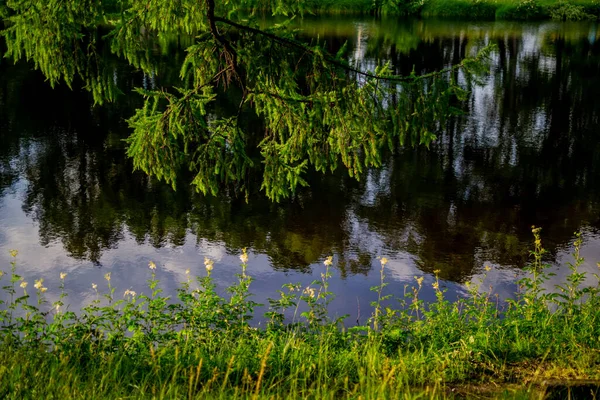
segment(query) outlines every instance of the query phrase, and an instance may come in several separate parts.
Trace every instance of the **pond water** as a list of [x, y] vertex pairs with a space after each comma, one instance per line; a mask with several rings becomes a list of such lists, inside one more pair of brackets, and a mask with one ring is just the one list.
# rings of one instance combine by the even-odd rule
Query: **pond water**
[[19, 272], [28, 280], [44, 278], [52, 301], [60, 272], [68, 272], [67, 288], [73, 308], [89, 302], [95, 295], [90, 284], [104, 285], [103, 275], [110, 271], [118, 293], [129, 288], [144, 292], [149, 260], [156, 262], [165, 292], [172, 293], [185, 278], [185, 269], [204, 275], [203, 257], [215, 259], [214, 274], [220, 289], [235, 281], [241, 248], [248, 247], [250, 255], [248, 272], [256, 279], [251, 288], [257, 302], [263, 302], [286, 282], [309, 283], [323, 272], [323, 259], [332, 254], [335, 260], [331, 289], [338, 295], [330, 308], [333, 314], [349, 313], [354, 321], [360, 304], [366, 316], [369, 303], [376, 295], [368, 289], [379, 282], [379, 257], [387, 256], [387, 292], [401, 296], [406, 284], [413, 285], [417, 276], [425, 276], [425, 297], [431, 297], [432, 271], [438, 270], [452, 297], [464, 291], [464, 282], [481, 277], [487, 264], [492, 267], [485, 282], [504, 298], [516, 292], [515, 274], [527, 263], [532, 242], [531, 225], [540, 226], [550, 262], [558, 273], [549, 288], [564, 278], [576, 230], [583, 233], [584, 270], [595, 273], [600, 256], [600, 31], [596, 23], [453, 22], [449, 21], [342, 18], [306, 19], [296, 22], [306, 40], [320, 38], [332, 52], [348, 42], [348, 58], [367, 70], [388, 60], [398, 74], [423, 73], [448, 67], [493, 41], [498, 47], [492, 58], [491, 73], [477, 86], [471, 88], [464, 115], [452, 119], [430, 148], [408, 148], [387, 159], [382, 169], [370, 171], [362, 181], [355, 181], [341, 170], [333, 174], [310, 174], [309, 184], [292, 200], [274, 204], [257, 192], [247, 200], [233, 196], [205, 197], [184, 186], [176, 191], [133, 170], [122, 140], [130, 134], [126, 121], [142, 101], [132, 87], [152, 88], [175, 83], [184, 54], [178, 37], [147, 50], [155, 69], [150, 75], [140, 72], [105, 48], [102, 53], [124, 94], [115, 103], [96, 107], [90, 94], [75, 84], [74, 90], [60, 85], [52, 89], [29, 63], [0, 60], [0, 267], [9, 270], [9, 249], [18, 249]]

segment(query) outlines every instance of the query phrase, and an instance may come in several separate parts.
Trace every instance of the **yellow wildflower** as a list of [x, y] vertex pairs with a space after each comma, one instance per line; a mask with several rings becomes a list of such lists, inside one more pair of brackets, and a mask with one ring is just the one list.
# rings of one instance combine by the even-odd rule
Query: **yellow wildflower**
[[41, 293], [43, 293], [47, 291], [47, 288], [46, 287], [42, 287], [39, 289]]
[[111, 278], [111, 273], [106, 273], [104, 276], [105, 280], [106, 279], [109, 283]]
[[134, 297], [136, 296], [136, 292], [132, 290], [128, 289], [124, 292], [124, 297], [129, 296]]
[[41, 289], [43, 286], [43, 279], [38, 279], [40, 280], [36, 280], [34, 286], [37, 289]]
[[415, 278], [419, 286], [422, 286], [422, 283], [424, 279], [424, 277], [416, 277], [415, 275]]
[[484, 268], [486, 272], [487, 272], [491, 271], [491, 267], [488, 265], [487, 264]]
[[214, 266], [214, 262], [210, 259], [206, 257], [205, 256], [204, 263], [205, 267], [208, 273], [212, 271]]
[[382, 257], [380, 261], [383, 268], [388, 262], [388, 259], [386, 257]]
[[97, 290], [97, 284], [93, 283], [92, 284], [92, 288], [93, 290]]
[[148, 264], [149, 268], [152, 270], [156, 270], [156, 264], [152, 261], [151, 260]]
[[435, 290], [439, 290], [439, 284], [438, 282], [434, 282], [432, 285], [432, 286], [434, 289]]
[[328, 256], [324, 262], [324, 265], [328, 267], [332, 265], [332, 262], [333, 258], [334, 257], [330, 256], [329, 257]]
[[27, 287], [28, 283], [29, 282], [24, 281], [22, 283], [21, 281], [20, 287], [24, 289]]
[[248, 262], [248, 256], [246, 250], [246, 248], [244, 248], [242, 254], [240, 255], [240, 259], [243, 264], [244, 262], [244, 264]]
[[188, 275], [190, 274], [190, 269], [188, 269], [190, 268], [186, 269], [185, 274]]
[[18, 251], [16, 250], [10, 250], [10, 252], [9, 252], [11, 256], [11, 257], [16, 258], [18, 254]]
[[60, 279], [63, 280], [66, 278], [67, 274], [68, 273], [62, 272], [60, 274]]

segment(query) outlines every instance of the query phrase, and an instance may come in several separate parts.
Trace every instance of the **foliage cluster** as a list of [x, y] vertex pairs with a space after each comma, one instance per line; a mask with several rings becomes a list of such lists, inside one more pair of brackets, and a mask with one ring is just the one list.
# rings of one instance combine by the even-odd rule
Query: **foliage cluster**
[[[474, 77], [483, 72], [492, 47], [447, 69], [424, 75], [399, 76], [391, 64], [374, 65], [371, 71], [361, 71], [346, 59], [345, 47], [331, 55], [323, 42], [306, 44], [296, 40], [296, 33], [283, 24], [260, 30], [255, 19], [242, 16], [242, 10], [259, 5], [243, 0], [220, 2], [183, 0], [179, 2], [122, 1], [120, 16], [106, 37], [111, 50], [150, 75], [155, 72], [147, 61], [148, 37], [165, 37], [175, 35], [193, 35], [194, 43], [189, 46], [180, 73], [181, 84], [173, 87], [137, 91], [144, 97], [144, 105], [128, 120], [132, 130], [127, 153], [133, 160], [134, 167], [175, 187], [182, 181], [205, 194], [228, 190], [248, 196], [250, 171], [257, 170], [262, 174], [261, 188], [269, 198], [276, 201], [293, 196], [298, 187], [306, 185], [307, 169], [325, 172], [344, 166], [351, 177], [360, 178], [366, 169], [380, 166], [384, 151], [394, 151], [401, 146], [429, 145], [450, 115], [456, 114]], [[12, 9], [4, 35], [8, 48], [7, 55], [16, 60], [24, 58], [33, 62], [53, 85], [63, 81], [70, 86], [80, 79], [98, 102], [113, 101], [119, 92], [112, 69], [102, 63], [98, 48], [107, 47], [94, 28], [99, 20], [106, 19], [107, 10], [101, 2], [90, 1], [84, 6], [57, 0], [30, 2], [10, 0], [6, 3]], [[279, 1], [271, 5], [274, 13], [287, 15], [305, 12], [305, 4], [292, 1]], [[236, 105], [219, 114], [214, 112], [215, 104], [224, 98]], [[259, 121], [251, 128], [244, 126], [244, 117], [250, 114]], [[462, 70], [465, 78], [459, 83], [454, 72]]]
[[51, 304], [43, 280], [37, 280], [32, 289], [17, 272], [16, 257], [9, 272], [3, 273], [4, 290], [8, 297], [0, 310], [0, 392], [4, 398], [62, 397], [127, 398], [155, 397], [220, 398], [362, 398], [441, 397], [448, 385], [489, 383], [500, 384], [511, 381], [530, 383], [549, 378], [597, 378], [600, 359], [600, 276], [594, 273], [599, 285], [584, 288], [585, 273], [578, 270], [584, 261], [579, 254], [582, 239], [577, 235], [573, 262], [567, 265], [571, 272], [565, 282], [551, 292], [544, 289], [550, 275], [538, 231], [534, 229], [535, 241], [531, 262], [519, 283], [520, 290], [515, 298], [503, 301], [483, 287], [485, 279], [467, 284], [467, 296], [451, 302], [437, 276], [431, 285], [437, 300], [428, 304], [419, 297], [424, 287], [424, 277], [415, 277], [415, 286], [407, 287], [398, 307], [391, 306], [391, 296], [385, 292], [386, 258], [381, 259], [381, 284], [371, 289], [378, 294], [371, 317], [361, 325], [347, 328], [345, 318], [331, 319], [326, 308], [333, 297], [328, 285], [333, 258], [326, 259], [321, 279], [304, 288], [297, 284], [287, 284], [270, 300], [264, 329], [250, 325], [256, 306], [249, 291], [252, 280], [247, 271], [248, 257], [244, 249], [241, 255], [242, 267], [237, 283], [220, 296], [211, 275], [214, 262], [205, 258], [206, 276], [184, 280], [175, 299], [162, 295], [155, 264], [150, 262], [149, 295], [126, 290], [122, 298], [111, 285], [110, 273], [106, 274], [106, 290], [102, 293], [94, 283], [95, 301], [77, 313], [67, 310], [65, 284], [67, 276], [61, 273], [60, 293]]
[[[594, 8], [589, 6], [573, 4], [564, 0], [559, 0], [553, 7], [549, 8], [549, 12], [552, 19], [563, 21], [569, 21], [592, 20], [597, 18], [597, 15], [592, 14], [595, 10], [596, 14], [597, 14], [600, 9], [600, 4], [596, 4]], [[592, 10], [587, 11], [590, 8]]]
[[596, 0], [443, 0], [375, 0], [368, 2], [364, 0], [345, 0], [341, 1], [329, 0], [312, 0], [307, 3], [306, 11], [313, 13], [353, 13], [416, 16], [443, 17], [450, 18], [463, 18], [475, 20], [534, 20], [543, 19], [566, 20], [575, 20], [596, 19], [600, 17], [600, 3]]
[[431, 16], [455, 18], [498, 20], [537, 20], [541, 19], [572, 20], [595, 19], [600, 18], [600, 3], [596, 0], [563, 0], [559, 1], [545, 0], [502, 0], [498, 1], [488, 0], [428, 0], [423, 10], [423, 16]]

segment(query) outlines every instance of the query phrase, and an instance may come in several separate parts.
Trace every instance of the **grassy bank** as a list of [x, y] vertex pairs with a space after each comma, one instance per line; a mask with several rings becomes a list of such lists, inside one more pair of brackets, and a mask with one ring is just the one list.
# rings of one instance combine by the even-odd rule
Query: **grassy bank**
[[464, 19], [483, 20], [592, 20], [600, 18], [600, 0], [387, 0], [310, 0], [302, 3], [305, 11], [316, 14], [369, 14], [456, 18]]
[[[427, 304], [420, 299], [424, 279], [415, 276], [415, 286], [407, 288], [395, 307], [385, 307], [392, 300], [385, 289], [386, 259], [381, 259], [381, 284], [373, 289], [380, 299], [372, 304], [372, 315], [364, 325], [356, 326], [343, 318], [332, 321], [326, 309], [333, 296], [328, 289], [332, 259], [325, 260], [321, 279], [308, 286], [285, 285], [270, 302], [263, 329], [250, 325], [256, 306], [249, 292], [252, 279], [246, 272], [247, 254], [241, 254], [242, 266], [238, 283], [228, 289], [228, 295], [219, 295], [211, 277], [213, 261], [205, 259], [205, 276], [183, 281], [175, 300], [163, 296], [155, 273], [156, 265], [149, 263], [148, 295], [131, 292], [115, 293], [109, 272], [103, 285], [92, 284], [98, 299], [77, 313], [67, 311], [65, 286], [69, 277], [61, 273], [61, 286], [55, 291], [48, 290], [41, 279], [30, 284], [18, 275], [17, 253], [10, 269], [3, 274], [2, 281], [8, 298], [0, 310], [0, 396], [6, 398], [332, 398], [443, 398], [467, 392], [507, 398], [542, 396], [547, 389], [541, 382], [600, 378], [600, 285], [582, 288], [585, 275], [577, 270], [583, 261], [579, 255], [580, 238], [576, 242], [570, 278], [552, 294], [542, 289], [549, 275], [537, 229], [531, 264], [520, 282], [521, 290], [513, 300], [503, 301], [484, 290], [488, 281], [468, 283], [468, 296], [457, 301], [449, 301], [437, 278], [429, 290], [434, 290], [438, 301]], [[56, 300], [51, 304], [47, 299], [52, 292]]]
[[600, 0], [522, 0], [518, 1], [512, 0], [428, 0], [422, 9], [420, 14], [426, 17], [433, 16], [438, 17], [499, 20], [541, 20], [545, 19], [562, 20], [594, 20], [600, 18]]

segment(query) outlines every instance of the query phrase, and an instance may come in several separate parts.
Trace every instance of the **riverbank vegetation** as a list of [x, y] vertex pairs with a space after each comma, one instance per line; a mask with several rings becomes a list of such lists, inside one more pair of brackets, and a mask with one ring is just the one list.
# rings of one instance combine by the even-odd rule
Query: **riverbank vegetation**
[[594, 20], [600, 18], [600, 1], [596, 0], [387, 0], [314, 0], [306, 2], [306, 11], [315, 14], [365, 14], [455, 18], [477, 20], [540, 20], [547, 19], [560, 20]]
[[[458, 299], [449, 299], [437, 274], [430, 288], [420, 276], [398, 297], [386, 292], [386, 258], [380, 259], [381, 284], [371, 289], [377, 294], [369, 320], [355, 322], [346, 317], [331, 318], [326, 307], [333, 298], [328, 282], [335, 264], [331, 257], [323, 261], [321, 279], [306, 287], [288, 283], [265, 305], [269, 310], [257, 320], [255, 303], [250, 292], [252, 280], [247, 268], [248, 257], [244, 249], [240, 257], [242, 264], [238, 283], [221, 293], [210, 275], [215, 267], [210, 258], [204, 261], [205, 274], [195, 279], [189, 270], [174, 299], [163, 294], [154, 263], [149, 264], [148, 293], [115, 292], [109, 271], [103, 283], [90, 283], [93, 301], [77, 313], [68, 309], [68, 274], [60, 273], [60, 288], [47, 288], [42, 278], [30, 283], [18, 274], [18, 252], [14, 251], [11, 269], [2, 272], [4, 298], [0, 312], [0, 394], [5, 398], [189, 398], [437, 398], [475, 392], [493, 397], [542, 396], [550, 387], [543, 382], [600, 379], [600, 277], [594, 273], [595, 284], [590, 287], [586, 275], [579, 270], [584, 260], [578, 255], [582, 239], [576, 238], [574, 260], [565, 267], [572, 271], [564, 283], [551, 291], [545, 290], [550, 274], [537, 228], [532, 261], [521, 276], [518, 293], [511, 299], [499, 299], [485, 278], [466, 284], [466, 294]], [[427, 304], [419, 296], [424, 290], [433, 290], [437, 300]], [[593, 385], [584, 390], [598, 390]]]
[[[594, 20], [600, 18], [600, 0], [307, 0], [299, 3], [298, 12], [320, 15], [325, 14], [364, 14], [456, 18], [476, 20], [577, 20]], [[258, 0], [244, 2], [244, 9], [267, 12], [273, 12], [275, 7], [272, 3]], [[116, 11], [122, 7], [127, 7], [115, 0], [108, 2], [112, 10]], [[128, 0], [121, 3], [127, 4]]]

